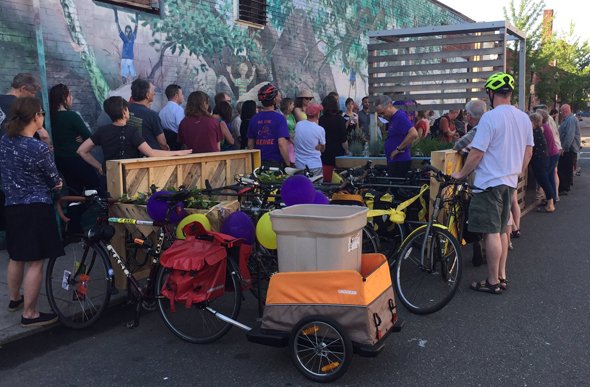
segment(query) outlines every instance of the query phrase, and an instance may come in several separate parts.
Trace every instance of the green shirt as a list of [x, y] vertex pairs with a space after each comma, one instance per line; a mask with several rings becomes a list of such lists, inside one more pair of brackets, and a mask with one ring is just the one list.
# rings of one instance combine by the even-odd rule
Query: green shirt
[[80, 136], [84, 141], [92, 135], [80, 115], [73, 111], [57, 111], [53, 120], [52, 129], [52, 133], [55, 157], [62, 158], [73, 157], [77, 156], [76, 152], [81, 143], [76, 141], [76, 137]]

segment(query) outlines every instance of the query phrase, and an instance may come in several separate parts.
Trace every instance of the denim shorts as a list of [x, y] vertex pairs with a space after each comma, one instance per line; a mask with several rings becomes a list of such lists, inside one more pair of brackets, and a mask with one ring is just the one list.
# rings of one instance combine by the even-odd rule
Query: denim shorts
[[510, 215], [512, 195], [515, 189], [504, 184], [496, 187], [491, 187], [480, 193], [474, 193], [469, 206], [469, 231], [479, 233], [489, 234], [505, 232]]

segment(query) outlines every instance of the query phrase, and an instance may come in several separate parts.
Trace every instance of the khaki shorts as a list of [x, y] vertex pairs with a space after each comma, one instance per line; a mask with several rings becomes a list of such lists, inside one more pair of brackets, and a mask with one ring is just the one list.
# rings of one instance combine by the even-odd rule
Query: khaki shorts
[[479, 193], [474, 193], [469, 206], [469, 231], [479, 233], [489, 234], [505, 232], [510, 215], [512, 195], [515, 189], [505, 185], [493, 187]]

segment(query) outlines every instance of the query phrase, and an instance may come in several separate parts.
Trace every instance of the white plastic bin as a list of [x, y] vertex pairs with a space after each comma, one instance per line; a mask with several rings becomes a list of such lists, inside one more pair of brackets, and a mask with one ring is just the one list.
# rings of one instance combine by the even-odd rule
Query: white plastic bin
[[358, 206], [302, 204], [272, 211], [270, 215], [273, 229], [277, 235], [279, 272], [305, 271], [340, 270], [360, 270], [362, 249], [362, 229], [367, 223], [367, 208]]

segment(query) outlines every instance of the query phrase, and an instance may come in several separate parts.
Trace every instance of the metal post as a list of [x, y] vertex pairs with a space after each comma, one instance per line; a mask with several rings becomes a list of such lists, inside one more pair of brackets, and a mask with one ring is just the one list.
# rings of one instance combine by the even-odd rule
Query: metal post
[[519, 38], [519, 80], [518, 85], [519, 83], [519, 91], [518, 89], [519, 96], [518, 101], [519, 109], [524, 111], [525, 107], [526, 93], [525, 83], [526, 79], [526, 38]]

